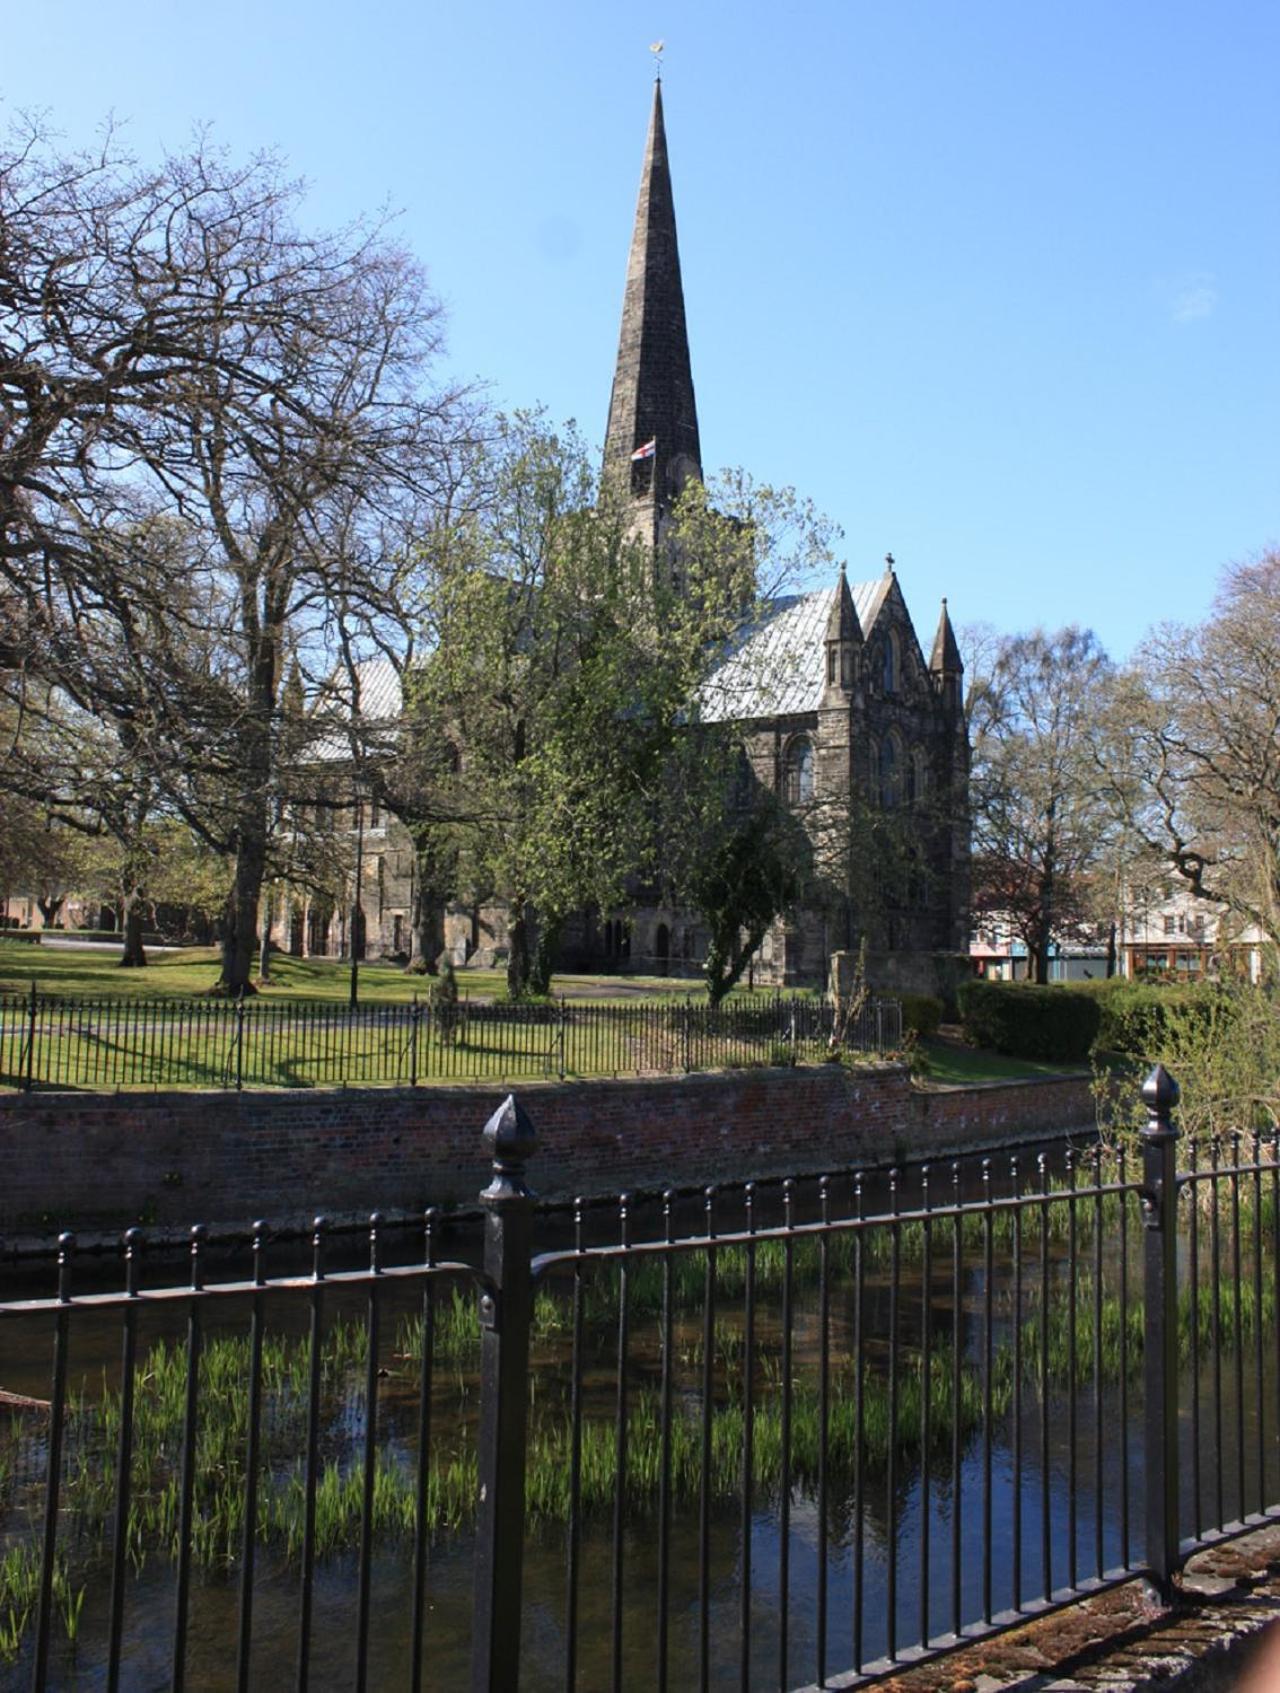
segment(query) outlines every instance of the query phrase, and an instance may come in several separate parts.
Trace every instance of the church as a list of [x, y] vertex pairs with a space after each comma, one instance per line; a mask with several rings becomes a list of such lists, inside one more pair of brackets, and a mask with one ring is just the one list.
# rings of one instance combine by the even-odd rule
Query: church
[[[886, 991], [949, 992], [968, 970], [969, 918], [968, 742], [963, 707], [962, 666], [945, 600], [927, 661], [890, 556], [870, 580], [839, 580], [813, 592], [770, 600], [708, 681], [699, 705], [702, 722], [733, 722], [742, 730], [751, 779], [771, 789], [802, 821], [827, 872], [810, 879], [811, 894], [772, 925], [752, 962], [755, 983], [822, 985], [832, 952], [854, 950], [865, 935], [870, 983]], [[702, 478], [702, 461], [660, 81], [656, 81], [628, 264], [602, 474], [631, 502], [633, 535], [658, 556], [668, 554], [672, 506], [689, 480]], [[698, 976], [708, 943], [694, 912], [639, 903], [622, 911], [583, 914], [563, 935], [562, 967]], [[395, 820], [372, 809], [361, 815], [363, 949], [369, 957], [405, 951], [412, 898], [413, 852]], [[456, 903], [444, 913], [444, 948], [456, 965], [495, 963], [506, 953], [506, 913], [502, 905]], [[309, 953], [347, 951], [348, 913], [314, 899], [279, 917], [280, 944]], [[376, 660], [361, 677], [362, 710], [393, 719], [399, 714], [399, 689], [389, 665]]]

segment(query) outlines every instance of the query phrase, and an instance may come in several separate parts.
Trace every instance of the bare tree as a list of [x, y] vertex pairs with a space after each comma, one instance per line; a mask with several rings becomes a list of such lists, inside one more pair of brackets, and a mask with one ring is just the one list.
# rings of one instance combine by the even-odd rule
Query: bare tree
[[1272, 551], [1225, 571], [1211, 615], [1199, 628], [1165, 625], [1153, 632], [1117, 687], [1107, 765], [1113, 798], [1128, 826], [1196, 895], [1225, 906], [1240, 924], [1255, 924], [1273, 946], [1280, 945], [1280, 552]]
[[320, 678], [354, 645], [399, 639], [414, 565], [407, 537], [450, 476], [450, 437], [462, 426], [458, 394], [425, 387], [439, 344], [439, 311], [416, 264], [378, 228], [309, 235], [296, 225], [300, 193], [268, 158], [237, 167], [203, 145], [151, 172], [134, 167], [107, 144], [99, 155], [65, 157], [33, 131], [0, 153], [0, 568], [14, 615], [7, 659], [47, 678], [106, 725], [167, 806], [235, 867], [224, 916], [221, 991], [239, 993], [251, 987], [258, 904], [273, 826], [300, 768], [283, 755], [297, 740], [284, 720], [287, 659]]
[[1077, 930], [1088, 920], [1089, 873], [1105, 849], [1111, 821], [1101, 777], [1093, 758], [1092, 728], [1103, 706], [1111, 666], [1093, 634], [1073, 627], [1056, 632], [1007, 637], [988, 646], [989, 664], [971, 662], [969, 710], [973, 757], [970, 787], [974, 830], [974, 910], [1005, 913], [1027, 947], [1037, 982], [1047, 982], [1052, 942]]

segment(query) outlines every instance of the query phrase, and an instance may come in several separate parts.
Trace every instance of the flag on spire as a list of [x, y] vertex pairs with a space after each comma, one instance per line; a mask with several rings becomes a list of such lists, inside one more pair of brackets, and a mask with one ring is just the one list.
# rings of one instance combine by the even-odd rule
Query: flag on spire
[[636, 462], [652, 458], [656, 455], [656, 436], [636, 449], [631, 455], [631, 461]]

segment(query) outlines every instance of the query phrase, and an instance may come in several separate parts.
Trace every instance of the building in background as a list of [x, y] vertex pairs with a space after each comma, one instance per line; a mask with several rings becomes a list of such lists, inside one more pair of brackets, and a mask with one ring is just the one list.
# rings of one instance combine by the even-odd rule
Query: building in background
[[[926, 658], [891, 557], [866, 580], [834, 584], [770, 602], [707, 686], [700, 717], [743, 727], [751, 779], [774, 791], [798, 814], [823, 854], [838, 858], [839, 831], [854, 828], [854, 813], [891, 813], [902, 861], [892, 883], [861, 903], [830, 876], [813, 878], [815, 896], [773, 924], [753, 964], [755, 980], [781, 984], [825, 982], [830, 954], [868, 940], [870, 978], [879, 987], [946, 992], [967, 971], [969, 846], [968, 761], [961, 661], [945, 602]], [[632, 504], [632, 534], [653, 552], [656, 568], [680, 570], [670, 539], [673, 505], [690, 480], [703, 474], [660, 82], [655, 87], [629, 258], [601, 474]], [[272, 934], [288, 950], [315, 955], [345, 953], [351, 945], [356, 861], [360, 861], [357, 948], [372, 957], [407, 951], [415, 854], [403, 828], [352, 791], [347, 808], [333, 810], [334, 827], [356, 836], [348, 892], [340, 897], [282, 889]], [[695, 913], [646, 901], [639, 888], [634, 903], [611, 912], [584, 912], [564, 929], [561, 951], [566, 965], [697, 975], [708, 943]], [[503, 905], [455, 903], [444, 916], [445, 949], [456, 964], [499, 962], [508, 942]], [[399, 682], [390, 663], [377, 659], [359, 669], [361, 716], [394, 724], [400, 712]], [[344, 752], [330, 751], [340, 794]]]

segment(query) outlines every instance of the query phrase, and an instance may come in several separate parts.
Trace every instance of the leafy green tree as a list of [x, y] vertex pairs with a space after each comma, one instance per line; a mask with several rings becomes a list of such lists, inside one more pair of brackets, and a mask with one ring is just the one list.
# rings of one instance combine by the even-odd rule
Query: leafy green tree
[[535, 415], [502, 419], [496, 440], [473, 469], [483, 495], [453, 523], [439, 526], [423, 540], [430, 564], [429, 651], [409, 680], [410, 759], [416, 760], [415, 816], [453, 842], [460, 884], [505, 901], [510, 914], [509, 991], [518, 996], [536, 986], [535, 961], [541, 951], [543, 978], [558, 928], [574, 909], [615, 905], [655, 861], [656, 792], [695, 677], [692, 626], [703, 614], [667, 580], [655, 580], [652, 558], [630, 538], [627, 510], [599, 494], [596, 472], [572, 429], [557, 434]]
[[800, 895], [810, 844], [801, 824], [767, 790], [759, 790], [736, 816], [727, 817], [691, 872], [688, 892], [710, 931], [705, 974], [710, 1003], [717, 1006], [737, 983], [776, 917]]
[[[790, 491], [759, 488], [743, 474], [685, 490], [658, 554], [635, 540], [629, 504], [606, 487], [573, 428], [554, 431], [539, 414], [506, 417], [469, 463], [468, 497], [419, 539], [426, 626], [421, 656], [404, 673], [405, 710], [398, 747], [377, 775], [381, 793], [422, 844], [420, 888], [501, 900], [509, 912], [508, 987], [513, 996], [548, 988], [560, 928], [576, 910], [613, 908], [654, 894], [688, 901], [699, 852], [688, 848], [738, 824], [723, 775], [736, 757], [741, 735], [734, 724], [701, 725], [704, 685], [730, 641], [757, 612], [759, 584], [810, 567], [825, 545], [826, 529]], [[747, 833], [763, 851], [765, 835]]]

